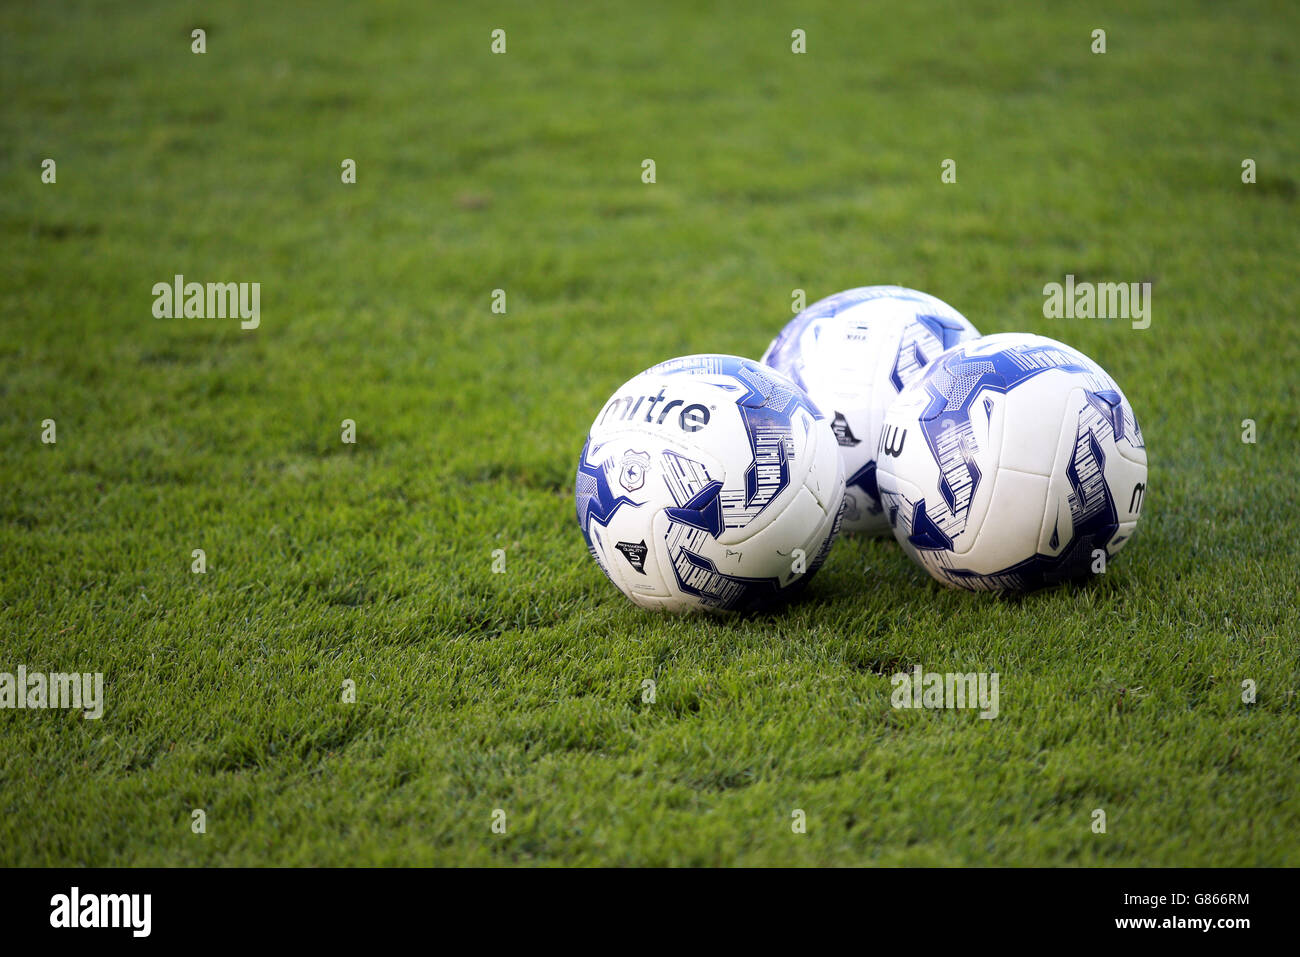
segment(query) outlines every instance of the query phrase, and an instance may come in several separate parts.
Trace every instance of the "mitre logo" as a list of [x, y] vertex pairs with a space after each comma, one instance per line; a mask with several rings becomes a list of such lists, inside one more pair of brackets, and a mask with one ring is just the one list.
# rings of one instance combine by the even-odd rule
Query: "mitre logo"
[[903, 450], [907, 430], [896, 425], [886, 425], [882, 431], [880, 447], [884, 455], [896, 457], [900, 456]]
[[646, 472], [650, 464], [650, 457], [648, 453], [631, 450], [623, 457], [621, 463], [620, 484], [628, 491], [636, 491], [644, 485]]
[[[710, 408], [697, 403], [686, 405], [682, 399], [673, 399], [665, 402], [664, 388], [661, 388], [656, 396], [618, 396], [611, 400], [603, 412], [598, 423], [602, 425], [612, 416], [615, 421], [642, 422], [663, 425], [668, 416], [676, 410], [675, 421], [679, 428], [688, 432], [697, 432], [710, 421]], [[664, 403], [659, 409], [656, 417], [656, 405]], [[640, 414], [644, 407], [644, 417]]]

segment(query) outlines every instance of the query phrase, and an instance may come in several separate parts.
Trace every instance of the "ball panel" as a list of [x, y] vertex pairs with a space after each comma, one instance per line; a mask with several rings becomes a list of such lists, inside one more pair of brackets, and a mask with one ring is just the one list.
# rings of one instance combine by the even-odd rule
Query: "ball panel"
[[[742, 564], [752, 574], [778, 579], [782, 588], [804, 575], [820, 547], [825, 534], [822, 530], [830, 518], [808, 488], [800, 488], [795, 499], [780, 518], [745, 541], [734, 546], [733, 553], [721, 559], [719, 567], [726, 568], [726, 560], [733, 560], [738, 567]], [[800, 549], [804, 554], [802, 572], [795, 571], [794, 549]]]
[[664, 598], [671, 594], [656, 551], [651, 548], [652, 542], [647, 540], [640, 522], [634, 523], [637, 527], [620, 529], [617, 517], [611, 528], [605, 528], [593, 523], [591, 530], [592, 547], [599, 556], [602, 567], [613, 583], [630, 596], [634, 594]]
[[1049, 481], [1046, 476], [999, 468], [990, 482], [996, 489], [981, 523], [969, 526], [963, 536], [971, 540], [970, 547], [962, 554], [954, 553], [953, 560], [965, 572], [976, 575], [993, 574], [1013, 564], [1025, 555], [1033, 553], [1038, 540], [1047, 501]]
[[845, 478], [842, 461], [834, 435], [826, 420], [814, 423], [808, 433], [805, 457], [808, 467], [802, 481], [813, 494], [826, 513], [835, 514], [841, 507], [845, 492]]
[[1015, 426], [1004, 430], [999, 459], [1001, 467], [1043, 476], [1052, 475], [1059, 457], [1059, 447], [1066, 415], [1068, 407], [1077, 390], [1071, 377], [1061, 373], [1050, 372], [1027, 380], [1003, 396], [1007, 414]]
[[1132, 536], [1138, 523], [1135, 521], [1121, 522], [1115, 535], [1111, 540], [1107, 548], [1108, 556], [1114, 556], [1125, 545]]

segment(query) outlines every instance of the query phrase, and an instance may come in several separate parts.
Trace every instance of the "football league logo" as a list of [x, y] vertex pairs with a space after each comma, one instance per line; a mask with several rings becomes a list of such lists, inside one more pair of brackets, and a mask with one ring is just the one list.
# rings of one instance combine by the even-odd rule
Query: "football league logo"
[[844, 415], [837, 411], [832, 422], [832, 429], [840, 446], [852, 447], [861, 443], [853, 433]]

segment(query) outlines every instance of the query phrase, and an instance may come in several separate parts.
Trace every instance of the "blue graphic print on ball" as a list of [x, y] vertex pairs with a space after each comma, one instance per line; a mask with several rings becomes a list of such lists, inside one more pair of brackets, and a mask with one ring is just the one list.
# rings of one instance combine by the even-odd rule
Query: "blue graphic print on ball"
[[[949, 350], [891, 406], [882, 435], [878, 481], [882, 502], [897, 537], [907, 552], [941, 582], [965, 588], [1002, 591], [1026, 590], [1105, 571], [1107, 562], [1129, 538], [1136, 525], [1146, 481], [1146, 451], [1135, 416], [1116, 384], [1096, 363], [1067, 346], [1044, 337], [1012, 334], [986, 337]], [[922, 443], [907, 443], [910, 432], [919, 432]]]
[[829, 421], [795, 383], [756, 362], [733, 356], [699, 355], [662, 362], [630, 381], [611, 398], [594, 423], [579, 462], [575, 484], [577, 517], [591, 554], [608, 577], [637, 605], [668, 610], [737, 610], [757, 607], [809, 579], [826, 557], [837, 530], [843, 498], [843, 478]]
[[809, 305], [785, 326], [770, 345], [762, 360], [806, 389], [814, 402], [831, 417], [847, 478], [845, 530], [878, 535], [889, 534], [889, 524], [883, 510], [876, 475], [881, 423], [888, 407], [903, 388], [920, 376], [934, 359], [951, 346], [979, 335], [976, 329], [955, 309], [935, 297], [899, 286], [874, 286], [846, 290]]

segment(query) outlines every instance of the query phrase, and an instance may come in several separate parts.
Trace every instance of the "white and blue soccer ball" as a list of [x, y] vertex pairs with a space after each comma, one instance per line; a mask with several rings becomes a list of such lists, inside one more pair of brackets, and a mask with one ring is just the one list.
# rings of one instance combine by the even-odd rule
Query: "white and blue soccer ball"
[[801, 388], [779, 373], [752, 360], [726, 355], [695, 355], [659, 363], [616, 390], [593, 423], [576, 474], [576, 516], [593, 558], [611, 581], [637, 606], [670, 611], [741, 611], [756, 608], [806, 582], [824, 561], [837, 532], [844, 493], [844, 476], [831, 424]]
[[792, 378], [830, 418], [846, 473], [846, 505], [843, 530], [887, 535], [890, 527], [881, 505], [876, 482], [876, 452], [885, 411], [900, 391], [917, 378], [932, 359], [951, 346], [979, 335], [975, 327], [950, 305], [924, 293], [898, 286], [871, 286], [847, 290], [814, 303], [798, 314], [771, 343], [762, 361]]
[[1000, 334], [963, 343], [940, 355], [919, 379], [903, 390], [886, 413], [879, 443], [877, 480], [884, 511], [905, 551], [942, 584], [974, 590], [1015, 591], [1031, 589], [1104, 571], [1107, 563], [1133, 535], [1142, 509], [1147, 479], [1147, 453], [1134, 412], [1115, 381], [1094, 361], [1056, 340], [1029, 334]]

